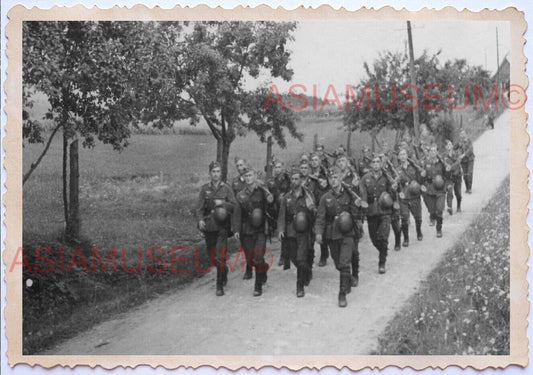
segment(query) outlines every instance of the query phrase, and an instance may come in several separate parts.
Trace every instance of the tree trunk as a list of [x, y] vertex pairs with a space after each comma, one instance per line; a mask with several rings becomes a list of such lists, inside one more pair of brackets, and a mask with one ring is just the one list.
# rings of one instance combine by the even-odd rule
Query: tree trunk
[[352, 155], [351, 145], [352, 129], [350, 124], [349, 127], [347, 137], [347, 142], [346, 149], [348, 157], [351, 157]]
[[217, 160], [221, 166], [222, 177], [222, 181], [226, 182], [227, 180], [229, 155], [231, 143], [229, 140], [223, 138], [218, 140], [217, 141]]
[[272, 148], [272, 137], [271, 135], [267, 138], [267, 142], [266, 167], [266, 180], [268, 180], [272, 175]]
[[69, 210], [69, 219], [70, 225], [69, 232], [67, 232], [67, 238], [72, 241], [79, 242], [80, 236], [80, 225], [79, 202], [79, 168], [78, 140], [74, 140], [70, 145], [69, 149], [70, 163], [70, 169]]
[[65, 234], [70, 232], [69, 208], [68, 195], [68, 183], [67, 179], [68, 167], [68, 137], [67, 130], [65, 126], [63, 126], [63, 149], [62, 172], [63, 196], [64, 213], [65, 223]]

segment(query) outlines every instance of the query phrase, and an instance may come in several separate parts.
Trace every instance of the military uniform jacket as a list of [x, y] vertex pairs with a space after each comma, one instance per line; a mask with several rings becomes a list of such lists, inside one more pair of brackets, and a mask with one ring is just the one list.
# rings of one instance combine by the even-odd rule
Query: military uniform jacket
[[234, 209], [236, 202], [232, 189], [226, 183], [220, 182], [217, 187], [212, 182], [205, 184], [201, 187], [196, 210], [196, 215], [197, 221], [204, 220], [206, 224], [205, 232], [215, 232], [221, 230], [222, 226], [214, 220], [213, 215], [212, 216], [215, 206], [215, 200], [220, 200], [224, 201], [222, 205], [231, 213]]
[[316, 192], [318, 184], [318, 182], [312, 178], [308, 176], [307, 176], [305, 180], [302, 182], [302, 186], [308, 190], [313, 196], [316, 196]]
[[475, 158], [472, 141], [469, 139], [465, 139], [467, 140], [462, 140], [456, 145], [456, 149], [458, 150], [460, 154], [464, 154], [465, 155], [463, 159], [461, 160], [464, 162], [469, 161], [473, 161]]
[[354, 177], [354, 174], [351, 169], [347, 168], [342, 178], [342, 182], [346, 183], [347, 184], [351, 185]]
[[363, 158], [360, 158], [357, 164], [357, 169], [360, 177], [363, 177], [366, 173], [370, 172], [370, 167], [371, 159], [365, 156], [361, 157]]
[[445, 171], [445, 179], [449, 180], [455, 177], [460, 177], [462, 174], [461, 165], [461, 154], [457, 151], [452, 150], [451, 154], [449, 153], [444, 154], [442, 159], [447, 166], [450, 166], [450, 171]]
[[399, 172], [398, 186], [399, 192], [403, 193], [404, 199], [409, 199], [418, 198], [419, 194], [415, 196], [412, 195], [409, 190], [409, 184], [414, 180], [421, 184], [423, 183], [422, 179], [417, 169], [407, 160], [405, 164], [401, 164], [395, 169]]
[[393, 199], [397, 196], [392, 190], [392, 187], [390, 181], [384, 173], [380, 171], [376, 177], [372, 171], [363, 176], [360, 182], [360, 187], [361, 199], [368, 203], [367, 216], [374, 216], [387, 215], [392, 213], [392, 208], [385, 210], [381, 208], [378, 202], [381, 195], [385, 192], [389, 193]]
[[[266, 211], [269, 205], [267, 202], [267, 189], [256, 183], [251, 189], [246, 185], [236, 196], [237, 203], [234, 210], [232, 225], [232, 229], [234, 233], [239, 233], [242, 235], [250, 235], [258, 232], [262, 232], [266, 233]], [[253, 227], [250, 220], [252, 211], [257, 208], [262, 210], [264, 217], [263, 224], [258, 228]]]
[[275, 200], [279, 202], [281, 196], [285, 194], [290, 188], [290, 179], [289, 175], [285, 172], [281, 172], [280, 174], [271, 178], [267, 182], [267, 187], [274, 196]]
[[242, 176], [238, 176], [234, 178], [233, 179], [231, 183], [231, 187], [235, 196], [243, 189], [246, 185]]
[[[337, 193], [332, 189], [325, 193], [320, 200], [316, 217], [315, 228], [315, 233], [323, 235], [325, 240], [337, 240], [343, 238], [343, 234], [339, 231], [337, 223], [338, 217], [339, 214], [345, 211], [351, 214], [353, 223], [355, 226], [355, 222], [360, 216], [359, 211], [352, 196], [350, 194], [345, 188], [341, 186], [339, 192]], [[356, 236], [354, 228], [352, 226], [352, 230], [344, 236], [351, 237], [355, 237]]]
[[297, 233], [294, 228], [293, 221], [296, 214], [302, 211], [306, 213], [309, 226], [308, 227], [308, 232], [310, 233], [312, 228], [316, 207], [314, 203], [314, 199], [310, 194], [302, 188], [300, 188], [295, 191], [291, 190], [284, 195], [281, 200], [280, 209], [278, 217], [278, 226], [279, 230], [284, 232], [286, 237], [296, 237]]
[[426, 176], [424, 179], [424, 185], [426, 186], [427, 190], [426, 194], [431, 195], [440, 195], [445, 194], [444, 188], [440, 190], [436, 190], [432, 183], [435, 176], [440, 175], [445, 179], [445, 167], [443, 163], [437, 158], [433, 160], [426, 158], [423, 163], [423, 166], [426, 172]]

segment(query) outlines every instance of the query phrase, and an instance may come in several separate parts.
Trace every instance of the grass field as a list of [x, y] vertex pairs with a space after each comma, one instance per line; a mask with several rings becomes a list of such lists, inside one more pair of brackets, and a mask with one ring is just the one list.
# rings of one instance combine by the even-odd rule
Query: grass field
[[387, 355], [483, 355], [508, 355], [510, 351], [510, 284], [510, 248], [509, 237], [510, 233], [509, 178], [507, 178], [480, 215], [422, 285], [420, 289], [409, 301], [389, 324], [379, 340], [379, 350], [374, 354]]
[[[193, 131], [180, 134], [133, 135], [130, 141], [130, 145], [120, 153], [99, 142], [93, 150], [80, 149], [80, 202], [83, 242], [80, 246], [83, 254], [89, 257], [94, 246], [104, 253], [114, 247], [126, 249], [125, 265], [135, 269], [138, 248], [146, 249], [156, 245], [169, 251], [172, 246], [202, 246], [203, 241], [199, 234], [191, 211], [195, 205], [199, 187], [208, 180], [207, 165], [215, 157], [216, 143], [211, 135]], [[68, 274], [53, 272], [31, 276], [36, 284], [24, 292], [24, 354], [30, 354], [51, 345], [57, 340], [71, 336], [111, 316], [167, 291], [180, 287], [192, 278], [201, 276], [191, 265], [195, 258], [188, 252], [190, 273], [146, 272], [144, 266], [139, 273], [88, 274], [80, 265], [75, 265]], [[73, 255], [74, 249], [61, 243], [64, 228], [61, 179], [62, 145], [59, 136], [53, 143], [48, 153], [23, 188], [23, 242], [25, 251], [30, 252], [40, 246], [48, 246], [56, 252], [63, 245], [66, 259]], [[304, 135], [303, 142], [288, 138], [287, 148], [282, 150], [274, 145], [273, 154], [291, 164], [302, 154], [312, 150], [314, 133], [320, 134], [318, 141], [331, 150], [347, 142], [341, 120], [317, 118], [301, 120], [297, 126]], [[262, 169], [266, 158], [266, 147], [253, 134], [246, 137], [238, 137], [232, 145], [230, 159], [237, 155], [245, 157], [255, 168]], [[44, 145], [25, 144], [23, 151], [24, 171], [38, 156]], [[369, 134], [355, 133], [352, 139], [352, 147], [356, 156], [360, 155], [361, 145], [370, 143]], [[474, 135], [484, 129], [479, 121], [466, 122]], [[203, 254], [199, 261], [201, 265], [208, 264], [209, 260]], [[234, 163], [230, 163], [229, 176], [235, 176]], [[229, 247], [235, 251], [239, 245], [232, 239]], [[169, 253], [162, 257], [168, 261]]]

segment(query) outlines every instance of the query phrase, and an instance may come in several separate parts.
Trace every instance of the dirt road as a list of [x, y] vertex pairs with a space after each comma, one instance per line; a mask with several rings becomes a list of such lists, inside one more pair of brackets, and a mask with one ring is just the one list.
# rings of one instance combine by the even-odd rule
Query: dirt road
[[[398, 252], [390, 251], [385, 276], [377, 273], [377, 251], [371, 246], [367, 234], [360, 243], [361, 265], [359, 286], [348, 295], [348, 308], [337, 308], [338, 274], [330, 260], [325, 268], [314, 267], [314, 277], [303, 298], [295, 298], [296, 270], [283, 271], [276, 265], [269, 271], [268, 282], [261, 297], [252, 297], [253, 281], [243, 281], [240, 268], [230, 276], [225, 297], [215, 297], [213, 272], [184, 289], [149, 302], [130, 312], [98, 325], [42, 354], [70, 354], [189, 355], [202, 354], [211, 355], [262, 354], [266, 355], [293, 354], [325, 355], [330, 354], [342, 355], [367, 354], [377, 346], [377, 338], [388, 322], [407, 300], [483, 207], [509, 172], [509, 113], [503, 113], [496, 122], [495, 130], [486, 132], [474, 143], [476, 158], [474, 176], [473, 195], [464, 195], [463, 214], [445, 215], [442, 240], [435, 237], [435, 228], [428, 226], [427, 212], [424, 207], [423, 242], [416, 241], [413, 224], [410, 228], [411, 245]], [[272, 246], [276, 264], [279, 254], [279, 245], [276, 241]]]

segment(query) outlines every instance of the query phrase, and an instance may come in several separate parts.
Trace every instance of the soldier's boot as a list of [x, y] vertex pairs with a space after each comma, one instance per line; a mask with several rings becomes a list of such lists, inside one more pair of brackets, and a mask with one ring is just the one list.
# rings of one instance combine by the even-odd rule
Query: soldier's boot
[[402, 246], [404, 247], [408, 247], [409, 245], [409, 228], [407, 224], [402, 224], [402, 231], [404, 239]]
[[338, 306], [342, 308], [346, 307], [347, 306], [346, 293], [340, 292], [339, 291], [338, 302]]
[[352, 259], [352, 266], [351, 283], [351, 287], [357, 287], [358, 285], [359, 280], [358, 276], [359, 270], [359, 260], [358, 258], [356, 259]]
[[243, 280], [247, 280], [252, 279], [253, 275], [253, 270], [251, 266], [247, 264], [246, 266], [246, 270], [244, 276], [243, 275]]
[[443, 218], [441, 217], [437, 217], [436, 222], [437, 222], [436, 227], [436, 234], [437, 238], [441, 238], [442, 236], [442, 228]]
[[359, 274], [353, 274], [351, 277], [351, 287], [357, 287], [358, 285], [359, 280], [358, 275]]
[[262, 287], [266, 280], [266, 271], [258, 271], [256, 268], [255, 275], [255, 282], [253, 295], [256, 296], [261, 296], [262, 294]]
[[386, 273], [386, 266], [387, 249], [385, 248], [383, 249], [381, 249], [379, 253], [379, 257], [378, 270], [379, 274], [383, 274]]
[[304, 285], [305, 271], [301, 266], [297, 266], [297, 275], [296, 290], [296, 294], [298, 298], [304, 297], [305, 294], [304, 289]]
[[227, 269], [225, 268], [221, 270], [217, 269], [219, 268], [217, 266], [216, 284], [221, 286], [224, 287], [227, 285], [228, 278], [227, 277]]
[[224, 290], [222, 285], [221, 284], [217, 284], [216, 287], [216, 296], [223, 296], [224, 294]]
[[399, 228], [395, 230], [394, 229], [395, 243], [394, 250], [397, 251], [401, 250], [401, 229]]
[[422, 241], [423, 239], [423, 235], [421, 229], [421, 224], [422, 224], [421, 220], [416, 220], [415, 223], [416, 228], [417, 236], [418, 241]]
[[284, 266], [285, 263], [283, 254], [280, 254], [280, 259], [279, 257], [278, 265], [279, 267]]
[[338, 301], [339, 307], [346, 307], [347, 305], [346, 295], [351, 292], [351, 276], [349, 272], [341, 271], [340, 274], [340, 284], [339, 297]]
[[459, 197], [457, 200], [457, 207], [456, 211], [457, 213], [461, 213], [461, 200]]

